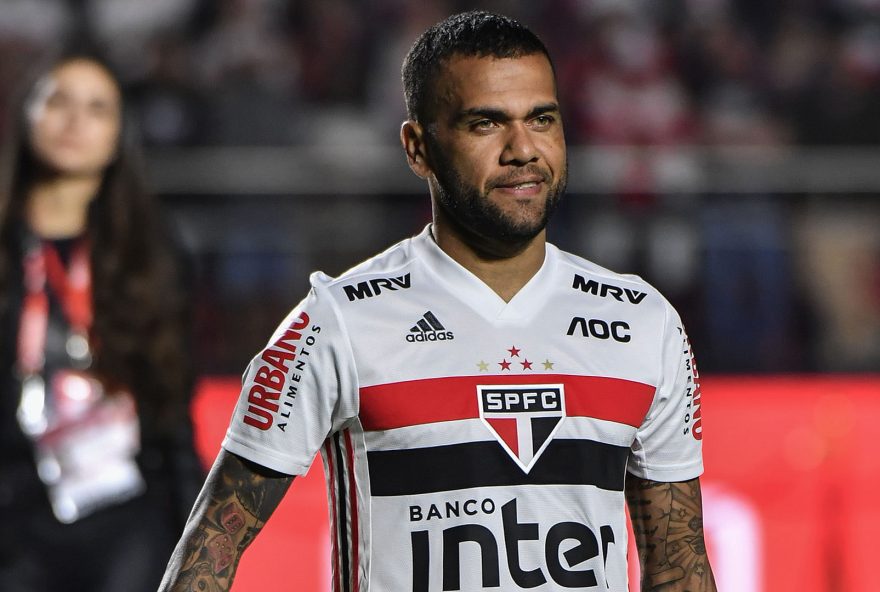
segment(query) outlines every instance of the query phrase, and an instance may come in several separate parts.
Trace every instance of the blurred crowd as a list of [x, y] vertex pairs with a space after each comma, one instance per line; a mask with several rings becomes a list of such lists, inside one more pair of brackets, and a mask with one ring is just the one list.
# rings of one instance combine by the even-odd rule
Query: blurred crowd
[[[501, 0], [477, 2], [442, 0], [4, 0], [0, 16], [0, 89], [12, 88], [32, 61], [72, 36], [89, 37], [105, 48], [123, 76], [148, 149], [212, 146], [310, 146], [332, 136], [367, 145], [394, 144], [404, 111], [399, 74], [402, 58], [418, 32], [455, 10], [480, 7], [521, 18], [542, 36], [555, 60], [570, 146], [625, 146], [632, 148], [613, 165], [620, 172], [612, 188], [571, 198], [553, 240], [617, 270], [639, 273], [661, 288], [682, 311], [706, 370], [736, 372], [823, 371], [877, 371], [880, 367], [880, 201], [875, 194], [772, 193], [757, 181], [750, 192], [669, 192], [658, 189], [670, 178], [692, 178], [696, 164], [675, 150], [682, 147], [765, 146], [783, 151], [793, 146], [876, 147], [880, 134], [880, 0]], [[269, 316], [255, 333], [264, 337], [292, 298], [303, 294], [306, 268], [325, 260], [301, 255], [326, 246], [304, 245], [291, 257], [260, 250], [261, 263], [235, 252], [205, 274], [205, 309], [218, 306], [211, 298], [236, 298], [228, 313]], [[344, 195], [337, 200], [283, 205], [284, 212], [337, 204], [333, 223], [376, 222], [401, 211], [393, 198], [368, 208]], [[209, 371], [238, 371], [258, 342], [216, 351], [219, 334], [204, 335]], [[275, 308], [253, 302], [269, 278], [289, 278]], [[426, 221], [425, 209], [410, 206], [400, 228], [407, 233]], [[236, 207], [220, 200], [189, 202], [193, 208]], [[366, 252], [347, 255], [328, 272], [340, 272]], [[245, 235], [262, 223], [235, 216]], [[229, 322], [217, 311], [206, 327]], [[401, 236], [376, 237], [387, 245]]]
[[660, 145], [700, 142], [741, 143], [874, 144], [880, 133], [880, 3], [875, 0], [672, 0], [664, 3], [645, 0], [500, 0], [479, 2], [396, 0], [138, 0], [4, 0], [0, 18], [0, 84], [7, 89], [33, 57], [75, 35], [88, 35], [110, 52], [140, 110], [145, 140], [152, 145], [311, 143], [314, 135], [327, 133], [312, 119], [323, 120], [331, 108], [356, 112], [376, 136], [393, 135], [402, 110], [398, 65], [417, 32], [447, 13], [477, 5], [520, 17], [540, 32], [554, 54], [567, 112], [569, 140], [574, 143]]

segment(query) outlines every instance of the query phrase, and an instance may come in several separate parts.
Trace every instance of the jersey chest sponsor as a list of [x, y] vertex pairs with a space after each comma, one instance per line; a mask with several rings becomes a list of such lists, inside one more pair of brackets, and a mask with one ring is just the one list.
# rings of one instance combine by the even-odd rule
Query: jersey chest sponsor
[[610, 555], [613, 561], [621, 561], [613, 549], [619, 539], [610, 524], [588, 525], [574, 520], [560, 519], [531, 520], [523, 517], [517, 497], [492, 495], [476, 498], [449, 498], [431, 503], [410, 505], [408, 510], [411, 529], [409, 533], [412, 563], [412, 592], [431, 592], [432, 573], [440, 572], [442, 583], [437, 589], [452, 591], [474, 588], [530, 589], [549, 583], [557, 588], [607, 590], [606, 569]]

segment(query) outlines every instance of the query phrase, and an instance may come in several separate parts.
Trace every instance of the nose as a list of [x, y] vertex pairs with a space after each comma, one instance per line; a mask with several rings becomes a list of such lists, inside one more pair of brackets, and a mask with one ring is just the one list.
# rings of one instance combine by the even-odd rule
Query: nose
[[64, 113], [65, 119], [65, 125], [66, 129], [74, 131], [83, 126], [88, 115], [85, 108], [77, 105], [68, 105]]
[[530, 132], [524, 124], [519, 123], [515, 123], [510, 125], [506, 140], [505, 146], [501, 156], [501, 164], [522, 165], [537, 161], [539, 157], [539, 152]]

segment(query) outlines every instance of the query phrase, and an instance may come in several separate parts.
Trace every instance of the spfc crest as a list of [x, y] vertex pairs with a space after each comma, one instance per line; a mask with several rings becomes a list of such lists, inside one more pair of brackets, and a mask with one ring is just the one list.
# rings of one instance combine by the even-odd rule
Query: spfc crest
[[512, 458], [527, 474], [546, 448], [565, 417], [564, 384], [532, 384], [530, 385], [477, 385], [478, 405], [481, 419]]

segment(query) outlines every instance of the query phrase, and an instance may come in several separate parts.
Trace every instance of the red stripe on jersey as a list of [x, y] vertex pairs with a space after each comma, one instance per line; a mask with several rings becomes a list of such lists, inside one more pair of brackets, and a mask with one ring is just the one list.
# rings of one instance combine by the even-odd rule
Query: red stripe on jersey
[[[628, 425], [638, 428], [642, 423], [654, 399], [655, 387], [646, 384], [620, 379], [605, 377], [576, 377], [564, 377], [567, 416], [596, 418]], [[569, 394], [569, 379], [573, 379], [573, 396]]]
[[344, 432], [348, 461], [349, 499], [350, 503], [352, 560], [350, 566], [352, 582], [352, 592], [359, 592], [359, 529], [358, 514], [357, 493], [354, 468], [354, 453], [350, 434], [350, 430], [346, 429]]
[[360, 420], [365, 430], [378, 431], [430, 423], [479, 418], [477, 385], [520, 385], [562, 383], [565, 389], [566, 415], [597, 418], [637, 427], [641, 424], [653, 400], [655, 387], [645, 384], [617, 378], [553, 374], [503, 375], [449, 377], [406, 381], [360, 388]]
[[338, 547], [339, 526], [337, 514], [336, 497], [336, 479], [334, 461], [334, 453], [331, 441], [328, 437], [325, 444], [327, 463], [328, 488], [330, 495], [330, 511], [331, 547], [331, 555], [334, 564], [332, 572], [333, 580], [332, 589], [337, 592], [341, 591], [339, 579], [340, 569]]

